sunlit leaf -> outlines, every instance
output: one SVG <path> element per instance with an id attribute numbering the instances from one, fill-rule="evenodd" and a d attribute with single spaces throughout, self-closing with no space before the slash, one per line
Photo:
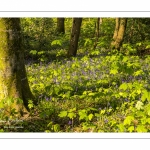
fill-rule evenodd
<path id="1" fill-rule="evenodd" d="M 131 123 L 134 119 L 134 117 L 132 116 L 127 116 L 125 119 L 123 124 L 126 125 L 130 125 Z"/>
<path id="2" fill-rule="evenodd" d="M 143 109 L 143 103 L 140 101 L 139 100 L 136 104 L 136 106 L 135 106 L 138 110 Z"/>
<path id="3" fill-rule="evenodd" d="M 137 132 L 147 132 L 147 130 L 144 125 L 138 125 L 136 129 Z"/>
<path id="4" fill-rule="evenodd" d="M 67 115 L 67 111 L 61 111 L 59 115 L 57 116 L 62 117 L 66 117 Z"/>
<path id="5" fill-rule="evenodd" d="M 93 114 L 89 114 L 88 119 L 89 117 L 90 122 L 91 121 L 94 115 Z"/>
<path id="6" fill-rule="evenodd" d="M 134 126 L 130 126 L 128 129 L 129 132 L 133 132 L 134 130 Z"/>

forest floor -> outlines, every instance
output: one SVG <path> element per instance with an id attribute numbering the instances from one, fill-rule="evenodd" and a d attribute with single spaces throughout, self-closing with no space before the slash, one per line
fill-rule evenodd
<path id="1" fill-rule="evenodd" d="M 0 131 L 3 132 L 149 132 L 150 130 L 150 62 L 150 56 L 148 55 L 143 57 L 133 56 L 125 56 L 121 54 L 113 55 L 100 55 L 95 52 L 89 55 L 80 55 L 75 58 L 70 59 L 62 57 L 56 57 L 52 60 L 43 57 L 43 61 L 28 61 L 26 66 L 30 87 L 32 92 L 37 98 L 38 105 L 34 105 L 31 100 L 29 104 L 30 108 L 29 116 L 22 118 L 13 118 L 13 116 L 7 116 L 7 117 L 7 121 L 3 121 L 6 117 L 1 115 Z"/>

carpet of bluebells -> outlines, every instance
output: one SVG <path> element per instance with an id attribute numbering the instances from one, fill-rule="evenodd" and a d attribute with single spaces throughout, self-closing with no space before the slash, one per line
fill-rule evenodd
<path id="1" fill-rule="evenodd" d="M 64 58 L 52 60 L 48 59 L 36 62 L 32 61 L 27 61 L 26 66 L 27 73 L 30 87 L 32 92 L 35 96 L 37 101 L 37 105 L 34 105 L 32 101 L 29 100 L 30 116 L 22 121 L 18 122 L 17 126 L 22 126 L 22 128 L 7 129 L 7 127 L 1 131 L 32 132 L 149 132 L 150 130 L 150 60 L 150 56 L 138 57 L 140 56 L 126 56 L 122 54 L 112 55 L 101 55 L 94 53 L 85 55 L 79 55 L 74 58 Z"/>
<path id="2" fill-rule="evenodd" d="M 146 56 L 141 58 L 137 56 L 125 56 L 121 54 L 117 55 L 106 55 L 108 56 L 94 55 L 88 55 L 74 58 L 51 61 L 47 63 L 42 62 L 38 63 L 27 64 L 27 69 L 30 86 L 33 92 L 38 98 L 38 106 L 35 106 L 39 117 L 45 122 L 45 126 L 39 130 L 46 132 L 150 132 L 150 81 L 150 62 L 150 57 Z"/>

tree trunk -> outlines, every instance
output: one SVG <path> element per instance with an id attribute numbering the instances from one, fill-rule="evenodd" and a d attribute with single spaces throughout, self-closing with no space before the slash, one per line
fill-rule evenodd
<path id="1" fill-rule="evenodd" d="M 116 24 L 114 33 L 113 38 L 113 42 L 117 40 L 116 39 L 118 35 L 119 28 L 120 24 L 120 18 L 116 18 Z"/>
<path id="2" fill-rule="evenodd" d="M 39 51 L 42 49 L 43 43 L 44 32 L 45 26 L 45 18 L 42 18 L 40 26 L 40 30 L 41 28 L 38 42 L 39 43 L 38 50 Z"/>
<path id="3" fill-rule="evenodd" d="M 73 18 L 73 22 L 71 34 L 70 40 L 70 44 L 68 52 L 67 56 L 68 54 L 68 57 L 75 56 L 76 56 L 78 46 L 78 42 L 80 33 L 80 29 L 82 22 L 82 18 Z"/>
<path id="4" fill-rule="evenodd" d="M 65 25 L 64 24 L 65 18 L 57 18 L 57 31 L 60 35 L 61 33 L 64 34 L 65 32 Z"/>
<path id="5" fill-rule="evenodd" d="M 22 41 L 20 23 L 20 19 L 18 18 L 1 18 L 0 21 L 0 101 L 7 100 L 8 98 L 12 98 L 14 99 L 13 108 L 22 115 L 24 111 L 26 111 L 27 106 L 28 104 L 28 100 L 33 98 L 33 96 L 30 90 L 27 78 L 24 61 L 24 53 L 22 47 Z M 18 104 L 17 100 L 22 98 L 23 102 Z"/>
<path id="6" fill-rule="evenodd" d="M 113 41 L 111 43 L 111 48 L 114 49 L 120 50 L 120 48 L 122 44 L 125 31 L 127 23 L 127 18 L 116 18 L 116 25 L 113 37 Z"/>
<path id="7" fill-rule="evenodd" d="M 100 20 L 101 22 L 100 18 L 97 18 L 96 26 L 96 30 L 95 34 L 96 38 L 93 49 L 95 49 L 97 45 L 98 39 L 99 41 L 100 29 L 100 24 L 101 24 Z"/>

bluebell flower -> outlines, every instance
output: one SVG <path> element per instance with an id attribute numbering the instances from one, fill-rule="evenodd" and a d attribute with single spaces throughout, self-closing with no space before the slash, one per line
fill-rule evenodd
<path id="1" fill-rule="evenodd" d="M 49 98 L 45 96 L 46 101 L 49 101 Z"/>
<path id="2" fill-rule="evenodd" d="M 71 119 L 70 121 L 69 119 L 68 125 L 71 125 L 72 123 Z"/>
<path id="3" fill-rule="evenodd" d="M 108 119 L 105 119 L 104 122 L 107 123 L 108 123 Z"/>

